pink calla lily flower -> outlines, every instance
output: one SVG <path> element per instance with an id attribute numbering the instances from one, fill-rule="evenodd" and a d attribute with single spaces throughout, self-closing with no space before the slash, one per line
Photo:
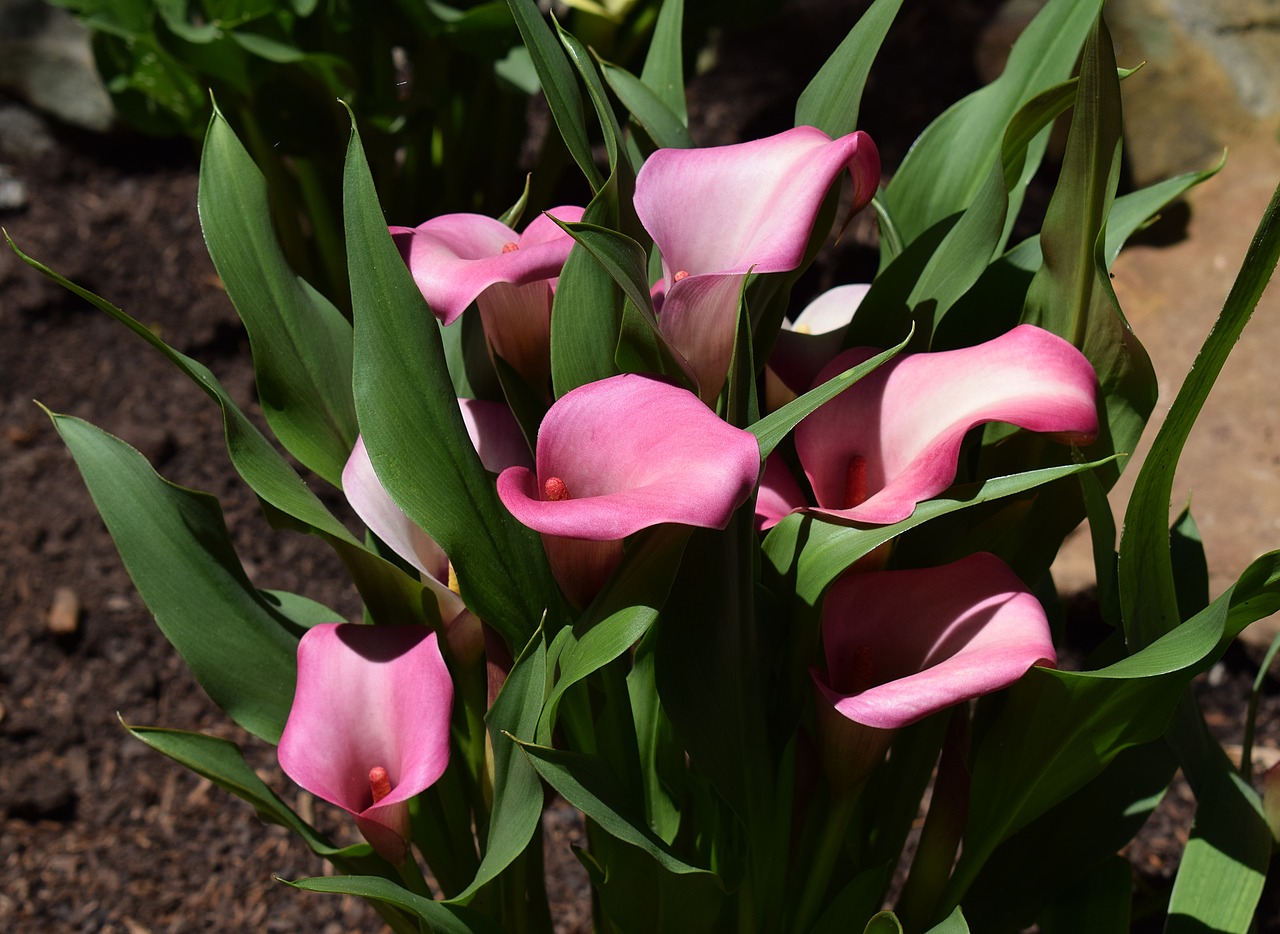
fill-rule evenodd
<path id="1" fill-rule="evenodd" d="M 478 306 L 486 336 L 495 353 L 508 362 L 533 387 L 541 392 L 549 379 L 550 316 L 555 282 L 574 242 L 551 218 L 573 223 L 582 219 L 582 208 L 561 205 L 534 219 L 520 235 L 499 221 L 479 214 L 442 215 L 415 228 L 391 227 L 392 235 L 422 294 L 443 325 L 450 325 L 474 300 Z"/>
<path id="2" fill-rule="evenodd" d="M 422 581 L 436 596 L 442 621 L 446 626 L 466 610 L 460 596 L 449 588 L 449 559 L 438 544 L 404 514 L 383 488 L 374 471 L 362 439 L 358 438 L 343 472 L 343 490 L 352 508 L 369 529 L 397 554 L 420 572 Z M 532 466 L 533 461 L 518 424 L 508 408 L 501 403 L 459 398 L 464 424 L 485 468 L 495 473 L 517 464 Z"/>
<path id="3" fill-rule="evenodd" d="M 813 513 L 857 522 L 889 524 L 909 517 L 918 503 L 944 491 L 955 479 L 960 444 L 969 429 L 987 422 L 1004 422 L 1083 445 L 1092 441 L 1098 431 L 1096 375 L 1086 358 L 1070 343 L 1040 328 L 1024 324 L 985 344 L 958 350 L 898 356 L 808 416 L 795 430 L 796 449 L 818 503 Z M 815 386 L 879 352 L 871 348 L 859 348 L 842 353 L 819 374 Z"/>
<path id="4" fill-rule="evenodd" d="M 994 555 L 980 552 L 943 567 L 847 574 L 830 587 L 821 608 L 826 671 L 810 670 L 819 698 L 819 712 L 829 775 L 840 788 L 861 781 L 884 755 L 894 731 L 958 703 L 1005 688 L 1019 679 L 1033 666 L 1057 667 L 1057 658 L 1044 609 L 1012 570 Z"/>
<path id="5" fill-rule="evenodd" d="M 278 759 L 284 772 L 301 787 L 352 814 L 361 832 L 380 855 L 397 866 L 405 860 L 409 837 L 408 801 L 435 782 L 444 772 L 449 762 L 449 727 L 454 690 L 434 633 L 420 627 L 332 624 L 313 626 L 299 642 L 297 688 L 279 746 Z"/>
<path id="6" fill-rule="evenodd" d="M 722 421 L 690 392 L 660 380 L 637 374 L 623 374 L 576 388 L 557 400 L 544 418 L 537 439 L 536 472 L 520 466 L 502 471 L 496 484 L 499 497 L 519 522 L 541 533 L 552 570 L 566 595 L 580 607 L 588 604 L 617 565 L 625 537 L 650 526 L 671 522 L 707 528 L 725 528 L 733 512 L 750 496 L 760 473 L 760 450 L 754 436 Z"/>
<path id="7" fill-rule="evenodd" d="M 704 400 L 714 399 L 723 384 L 731 353 L 738 294 L 747 272 L 767 273 L 787 271 L 800 266 L 820 207 L 832 183 L 847 169 L 853 181 L 853 211 L 869 203 L 879 181 L 879 154 L 868 136 L 860 131 L 833 140 L 815 127 L 801 126 L 762 140 L 727 146 L 698 149 L 663 149 L 652 154 L 636 177 L 635 205 L 639 218 L 662 254 L 664 278 L 660 298 L 660 327 L 672 345 L 688 361 L 698 379 Z"/>
<path id="8" fill-rule="evenodd" d="M 829 289 L 812 300 L 792 322 L 784 321 L 776 337 L 766 371 L 767 401 L 771 412 L 792 400 L 812 386 L 817 375 L 840 351 L 846 330 L 870 288 L 869 284 L 846 284 Z"/>

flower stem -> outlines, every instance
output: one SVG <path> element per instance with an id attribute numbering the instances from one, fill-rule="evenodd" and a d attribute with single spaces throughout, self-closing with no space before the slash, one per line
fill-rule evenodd
<path id="1" fill-rule="evenodd" d="M 807 930 L 819 916 L 835 864 L 845 842 L 847 830 L 864 786 L 860 783 L 853 788 L 836 793 L 821 835 L 799 903 L 793 927 L 793 931 L 800 932 Z"/>

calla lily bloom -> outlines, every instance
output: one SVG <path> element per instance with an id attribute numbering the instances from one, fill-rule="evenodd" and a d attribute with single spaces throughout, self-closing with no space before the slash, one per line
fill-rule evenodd
<path id="1" fill-rule="evenodd" d="M 332 624 L 311 627 L 299 642 L 297 684 L 293 704 L 279 744 L 278 759 L 284 772 L 304 789 L 352 814 L 362 834 L 380 855 L 397 866 L 405 860 L 409 836 L 408 801 L 435 782 L 444 772 L 449 762 L 449 727 L 454 690 L 434 633 L 420 627 Z"/>
<path id="2" fill-rule="evenodd" d="M 491 348 L 541 392 L 549 377 L 550 320 L 554 283 L 574 242 L 550 217 L 571 223 L 581 220 L 582 208 L 562 205 L 534 219 L 520 235 L 499 221 L 479 214 L 455 214 L 436 217 L 415 228 L 391 227 L 391 233 L 423 296 L 442 323 L 449 326 L 474 300 L 477 304 Z"/>
<path id="3" fill-rule="evenodd" d="M 374 471 L 362 439 L 358 439 L 343 472 L 343 489 L 351 506 L 367 527 L 398 555 L 419 571 L 423 582 L 437 598 L 442 622 L 447 625 L 464 611 L 465 607 L 459 595 L 449 588 L 449 560 L 440 546 L 405 515 L 383 488 Z M 515 464 L 532 466 L 533 462 L 517 422 L 504 404 L 470 399 L 459 399 L 464 424 L 485 468 L 495 474 Z"/>
<path id="4" fill-rule="evenodd" d="M 663 268 L 659 323 L 670 343 L 688 361 L 698 379 L 704 401 L 714 399 L 724 382 L 731 353 L 739 289 L 747 272 L 768 273 L 795 270 L 802 261 L 820 207 L 832 184 L 846 168 L 853 182 L 853 211 L 859 210 L 870 201 L 879 179 L 879 154 L 868 136 L 860 131 L 833 140 L 815 127 L 801 126 L 762 140 L 727 146 L 698 149 L 662 149 L 652 154 L 636 177 L 635 205 L 639 218 L 661 252 Z"/>
<path id="5" fill-rule="evenodd" d="M 1004 422 L 1073 443 L 1088 444 L 1097 434 L 1096 377 L 1090 363 L 1075 347 L 1050 332 L 1024 324 L 985 344 L 958 350 L 898 356 L 808 416 L 794 431 L 797 453 L 818 501 L 814 513 L 858 522 L 889 524 L 910 517 L 917 503 L 943 492 L 954 481 L 961 442 L 969 429 L 987 422 Z M 858 348 L 841 354 L 819 374 L 816 385 L 878 353 L 872 348 Z"/>
<path id="6" fill-rule="evenodd" d="M 824 722 L 824 729 L 837 746 L 860 749 L 862 762 L 844 763 L 865 774 L 887 747 L 893 731 L 957 703 L 1007 687 L 1036 665 L 1056 667 L 1057 658 L 1044 609 L 1012 570 L 992 554 L 979 553 L 939 568 L 847 574 L 832 585 L 824 599 L 821 620 L 827 671 L 812 670 L 821 710 L 833 710 L 840 718 Z M 840 726 L 838 719 L 848 720 L 865 729 Z"/>
<path id="7" fill-rule="evenodd" d="M 790 322 L 784 321 L 776 337 L 766 371 L 767 400 L 770 410 L 775 410 L 810 388 L 819 372 L 840 352 L 846 329 L 870 288 L 869 284 L 845 284 L 828 290 L 815 298 Z"/>
<path id="8" fill-rule="evenodd" d="M 617 565 L 625 537 L 650 526 L 669 522 L 707 528 L 725 528 L 733 512 L 751 495 L 760 471 L 760 450 L 754 436 L 722 421 L 690 392 L 660 380 L 637 374 L 623 374 L 576 388 L 557 400 L 544 418 L 537 438 L 536 471 L 514 466 L 499 474 L 497 494 L 518 521 L 542 534 L 551 568 L 566 595 L 580 607 L 588 604 Z"/>

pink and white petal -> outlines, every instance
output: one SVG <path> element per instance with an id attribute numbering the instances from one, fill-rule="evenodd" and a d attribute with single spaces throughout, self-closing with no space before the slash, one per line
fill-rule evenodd
<path id="1" fill-rule="evenodd" d="M 732 356 L 738 303 L 744 275 L 696 275 L 680 280 L 667 290 L 659 317 L 660 329 L 670 344 L 687 363 L 700 388 L 700 397 L 709 405 L 713 404 L 724 384 Z"/>
<path id="2" fill-rule="evenodd" d="M 543 534 L 541 538 L 552 573 L 561 589 L 574 607 L 581 609 L 587 607 L 605 585 L 622 558 L 622 540 L 594 541 Z"/>
<path id="3" fill-rule="evenodd" d="M 498 221 L 482 215 L 454 214 L 434 218 L 415 228 L 391 228 L 392 235 L 421 292 L 436 316 L 446 325 L 450 324 L 487 288 L 495 282 L 507 282 L 517 285 L 557 276 L 573 244 L 572 238 L 560 231 L 560 236 L 533 240 L 529 247 L 503 251 L 510 244 L 519 246 L 519 235 Z"/>
<path id="4" fill-rule="evenodd" d="M 522 285 L 495 282 L 477 297 L 477 306 L 486 336 L 494 352 L 511 366 L 535 391 L 549 395 L 550 375 L 550 326 L 553 292 L 548 280 L 539 280 Z"/>
<path id="5" fill-rule="evenodd" d="M 368 773 L 378 765 L 388 770 L 393 790 L 381 803 L 388 805 L 408 800 L 435 781 L 447 766 L 452 685 L 434 634 L 420 627 L 323 624 L 310 628 L 299 643 L 297 685 L 292 707 L 277 752 L 282 768 L 295 782 L 318 796 L 359 816 L 373 805 Z"/>
<path id="6" fill-rule="evenodd" d="M 531 221 L 520 236 L 518 244 L 522 250 L 545 243 L 560 243 L 566 236 L 565 232 L 554 222 L 571 223 L 581 222 L 584 211 L 580 206 L 562 205 L 550 209 L 540 214 Z"/>
<path id="7" fill-rule="evenodd" d="M 814 490 L 819 513 L 858 522 L 893 523 L 909 516 L 917 503 L 943 492 L 954 481 L 960 444 L 969 429 L 987 422 L 1005 422 L 1076 443 L 1089 443 L 1097 434 L 1096 375 L 1085 357 L 1070 344 L 1047 331 L 1024 324 L 989 342 L 960 350 L 897 357 L 806 418 L 796 429 L 796 448 Z M 849 470 L 854 457 L 864 459 L 867 498 L 852 506 L 848 497 Z M 818 383 L 875 354 L 861 347 L 842 354 L 819 374 Z"/>
<path id="8" fill-rule="evenodd" d="M 537 475 L 516 466 L 498 476 L 498 495 L 519 521 L 542 533 L 599 541 L 622 538 L 646 527 L 667 522 L 722 529 L 735 509 L 747 500 L 757 481 L 760 467 L 759 447 L 753 436 L 722 421 L 690 392 L 657 379 L 635 374 L 625 374 L 576 388 L 556 402 L 543 420 L 537 443 Z M 563 483 L 568 497 L 557 501 L 544 500 L 545 486 L 553 477 Z"/>
<path id="9" fill-rule="evenodd" d="M 1009 686 L 1035 665 L 1057 666 L 1056 654 L 1044 609 L 1014 573 L 995 556 L 983 552 L 939 568 L 850 574 L 835 583 L 823 602 L 823 635 L 828 673 L 813 675 L 818 688 L 843 716 L 869 726 L 888 730 L 905 726 L 946 707 Z M 859 691 L 859 680 L 870 685 Z"/>
<path id="10" fill-rule="evenodd" d="M 502 403 L 475 399 L 459 399 L 464 425 L 485 469 L 496 474 L 512 466 L 523 466 L 533 470 L 534 462 L 532 454 L 515 417 L 508 406 Z"/>
<path id="11" fill-rule="evenodd" d="M 777 454 L 771 454 L 765 461 L 763 474 L 757 495 L 755 513 L 757 530 L 763 531 L 771 528 L 792 512 L 808 505 L 800 486 L 783 460 Z"/>
<path id="12" fill-rule="evenodd" d="M 758 272 L 774 272 L 796 268 L 801 259 L 821 203 L 832 183 L 847 166 L 855 183 L 855 210 L 869 202 L 879 178 L 879 156 L 869 137 L 861 131 L 833 140 L 817 128 L 801 126 L 761 140 L 728 146 L 686 150 L 664 149 L 653 153 L 637 175 L 635 205 L 642 223 L 657 244 L 668 270 L 701 273 L 745 273 L 753 264 Z"/>
<path id="13" fill-rule="evenodd" d="M 785 323 L 778 333 L 769 358 L 769 366 L 787 389 L 798 395 L 811 388 L 819 372 L 837 356 L 843 343 L 845 330 L 870 287 L 865 284 L 853 284 L 835 287 L 817 297 L 789 324 Z"/>
<path id="14" fill-rule="evenodd" d="M 449 559 L 437 542 L 408 518 L 387 493 L 376 476 L 362 439 L 358 438 L 343 472 L 343 491 L 356 514 L 375 535 L 404 560 L 420 572 L 422 582 L 435 596 L 443 623 L 448 623 L 466 608 L 459 595 L 448 588 Z"/>

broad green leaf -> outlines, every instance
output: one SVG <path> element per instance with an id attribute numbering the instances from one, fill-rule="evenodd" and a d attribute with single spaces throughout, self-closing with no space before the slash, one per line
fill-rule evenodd
<path id="1" fill-rule="evenodd" d="M 743 824 L 747 839 L 743 859 L 750 882 L 762 899 L 767 896 L 771 860 L 780 860 L 772 836 L 779 758 L 768 731 L 767 701 L 772 648 L 764 643 L 764 628 L 756 612 L 753 559 L 756 546 L 751 504 L 737 511 L 725 531 L 695 529 L 657 624 L 656 679 L 661 702 L 697 772 L 707 777 Z"/>
<path id="2" fill-rule="evenodd" d="M 1133 882 L 1133 871 L 1128 861 L 1121 856 L 1112 855 L 1097 865 L 1061 899 L 1056 902 L 1040 917 L 1040 929 L 1046 934 L 1076 934 L 1087 931 L 1091 934 L 1127 934 L 1130 930 L 1130 917 Z"/>
<path id="3" fill-rule="evenodd" d="M 1167 544 L 1168 511 L 1175 468 L 1195 421 L 1220 371 L 1253 311 L 1280 258 L 1280 186 L 1273 195 L 1254 236 L 1240 270 L 1218 318 L 1183 383 L 1139 473 L 1126 513 L 1120 552 L 1120 593 L 1126 633 L 1131 645 L 1144 645 L 1178 624 L 1178 611 L 1171 558 Z"/>
<path id="4" fill-rule="evenodd" d="M 1193 934 L 1207 930 L 1245 934 L 1251 930 L 1271 858 L 1273 842 L 1256 793 L 1236 773 L 1218 749 L 1219 766 L 1210 782 L 1197 788 L 1197 812 L 1170 897 L 1166 934 Z"/>
<path id="5" fill-rule="evenodd" d="M 1016 325 L 1031 281 L 1043 260 L 1038 233 L 1007 251 L 989 266 L 941 324 L 934 336 L 933 348 L 939 350 L 967 346 L 996 337 Z M 1105 244 L 1106 265 L 1109 269 L 1121 249 L 1131 236 L 1168 204 L 1218 171 L 1221 165 L 1205 171 L 1187 173 L 1116 198 L 1108 215 Z"/>
<path id="6" fill-rule="evenodd" d="M 684 784 L 684 753 L 676 741 L 674 728 L 661 705 L 657 690 L 655 674 L 655 638 L 646 638 L 637 645 L 627 683 L 641 766 L 641 782 L 645 797 L 645 811 L 648 824 L 664 842 L 671 843 L 678 832 L 681 820 L 680 801 Z"/>
<path id="7" fill-rule="evenodd" d="M 594 190 L 598 192 L 605 182 L 592 158 L 590 141 L 587 132 L 582 99 L 575 75 L 562 47 L 533 0 L 507 0 L 537 73 L 557 127 L 570 153 Z"/>
<path id="8" fill-rule="evenodd" d="M 563 636 L 558 661 L 559 673 L 544 709 L 538 735 L 540 739 L 550 738 L 558 703 L 568 689 L 620 656 L 644 636 L 657 618 L 679 566 L 690 531 L 689 527 L 671 524 L 659 526 L 638 535 L 624 554 L 622 561 L 602 591 L 575 624 L 571 632 Z"/>
<path id="9" fill-rule="evenodd" d="M 551 320 L 551 363 L 554 392 L 558 398 L 578 386 L 618 374 L 614 359 L 621 326 L 623 295 L 608 272 L 580 243 L 575 243 L 562 269 L 555 295 Z M 582 222 L 609 229 L 619 222 L 617 175 L 612 175 L 591 200 L 584 212 Z"/>
<path id="10" fill-rule="evenodd" d="M 797 514 L 789 516 L 768 532 L 762 547 L 763 555 L 781 575 L 796 564 L 795 596 L 806 605 L 815 606 L 828 585 L 860 558 L 884 543 L 928 521 L 971 506 L 1024 492 L 1054 480 L 1098 467 L 1096 463 L 1067 465 L 991 479 L 981 484 L 965 484 L 954 486 L 940 497 L 918 504 L 912 515 L 901 522 L 885 526 L 852 526 L 838 525 Z"/>
<path id="11" fill-rule="evenodd" d="M 1174 583 L 1179 619 L 1189 619 L 1209 604 L 1209 571 L 1203 541 L 1188 504 L 1177 518 L 1170 530 L 1169 548 L 1174 575 Z"/>
<path id="12" fill-rule="evenodd" d="M 998 160 L 1005 128 L 1021 106 L 1042 91 L 1068 79 L 1085 38 L 1100 8 L 1099 0 L 1050 0 L 1014 44 L 1005 70 L 995 82 L 954 104 L 922 133 L 885 190 L 885 202 L 905 245 L 940 221 L 966 208 L 980 191 L 991 165 Z"/>
<path id="13" fill-rule="evenodd" d="M 362 435 L 380 482 L 408 517 L 435 539 L 450 557 L 466 605 L 514 644 L 526 644 L 554 593 L 543 551 L 535 533 L 514 521 L 503 506 L 468 437 L 454 393 L 437 328 L 431 326 L 432 316 L 387 230 L 354 123 L 344 176 L 344 208 L 355 326 L 355 400 Z"/>
<path id="14" fill-rule="evenodd" d="M 970 929 L 960 908 L 956 907 L 946 919 L 928 930 L 927 934 L 969 934 Z"/>
<path id="15" fill-rule="evenodd" d="M 642 81 L 622 67 L 601 61 L 601 69 L 605 79 L 622 104 L 658 148 L 693 148 L 694 143 L 684 122 L 678 114 L 674 112 Z"/>
<path id="16" fill-rule="evenodd" d="M 152 727 L 123 725 L 129 733 L 147 745 L 252 805 L 263 819 L 282 825 L 298 834 L 312 851 L 341 865 L 344 861 L 365 856 L 371 853 L 371 848 L 363 843 L 344 848 L 334 847 L 327 838 L 302 819 L 277 796 L 245 761 L 237 745 L 227 740 L 198 733 Z"/>
<path id="17" fill-rule="evenodd" d="M 402 621 L 406 616 L 426 623 L 438 617 L 435 601 L 418 582 L 360 544 L 332 514 L 234 402 L 208 368 L 164 344 L 154 333 L 107 301 L 73 283 L 23 253 L 9 240 L 16 254 L 34 268 L 116 320 L 160 352 L 216 402 L 221 409 L 228 452 L 237 472 L 257 495 L 269 519 L 276 524 L 317 534 L 331 545 L 347 567 L 373 618 L 386 621 Z"/>
<path id="18" fill-rule="evenodd" d="M 597 833 L 592 838 L 590 852 L 576 851 L 577 856 L 587 872 L 601 911 L 614 930 L 639 934 L 709 934 L 724 929 L 718 924 L 728 898 L 720 879 L 709 873 L 679 873 L 670 871 L 645 852 L 631 845 Z"/>
<path id="19" fill-rule="evenodd" d="M 320 603 L 304 596 L 285 591 L 266 589 L 260 589 L 258 593 L 261 599 L 277 614 L 281 616 L 300 629 L 308 629 L 321 623 L 346 622 L 341 615 Z"/>
<path id="20" fill-rule="evenodd" d="M 582 42 L 561 27 L 558 21 L 553 17 L 553 26 L 571 64 L 576 68 L 586 87 L 594 108 L 603 135 L 611 174 L 617 171 L 618 160 L 618 146 L 622 136 L 621 128 L 610 103 L 594 61 Z"/>
<path id="21" fill-rule="evenodd" d="M 474 880 L 465 891 L 449 901 L 456 904 L 467 904 L 477 891 L 495 878 L 525 851 L 538 826 L 542 811 L 543 791 L 537 774 L 509 737 L 513 736 L 526 740 L 533 740 L 546 689 L 547 673 L 546 644 L 540 630 L 534 635 L 507 677 L 497 698 L 485 717 L 492 744 L 494 766 L 494 794 L 484 855 Z"/>
<path id="22" fill-rule="evenodd" d="M 1247 624 L 1280 609 L 1280 552 L 1272 552 L 1253 562 L 1236 583 L 1202 612 L 1137 653 L 1095 672 L 1071 672 L 1034 668 L 1008 691 L 1006 702 L 977 750 L 973 768 L 973 794 L 966 845 L 948 890 L 949 906 L 958 903 L 992 851 L 1004 839 L 1093 779 L 1125 748 L 1152 741 L 1163 734 L 1190 679 L 1214 662 Z"/>
<path id="23" fill-rule="evenodd" d="M 216 497 L 169 484 L 132 447 L 82 420 L 50 413 L 54 425 L 73 455 L 93 499 L 133 581 L 162 631 L 182 656 L 209 697 L 249 732 L 271 743 L 277 743 L 292 703 L 299 633 L 260 596 L 249 581 L 233 550 Z"/>
<path id="24" fill-rule="evenodd" d="M 664 105 L 672 113 L 677 117 L 682 125 L 687 125 L 687 109 L 683 70 L 683 51 L 682 38 L 684 14 L 684 0 L 663 0 L 641 74 L 640 79 Z"/>
<path id="25" fill-rule="evenodd" d="M 673 873 L 714 875 L 706 870 L 690 865 L 677 857 L 648 827 L 641 813 L 637 813 L 627 794 L 605 761 L 597 756 L 559 750 L 530 743 L 516 741 L 542 777 L 571 804 L 580 810 L 610 835 L 647 853 L 665 869 Z"/>
<path id="26" fill-rule="evenodd" d="M 993 852 L 964 898 L 966 915 L 976 930 L 1020 930 L 1030 926 L 1045 906 L 1070 900 L 1066 892 L 1092 868 L 1124 847 L 1142 828 L 1163 797 L 1178 765 L 1168 745 L 1159 740 L 1122 751 L 1098 777 L 1013 835 Z M 1045 840 L 1055 841 L 1053 847 L 1045 847 Z"/>
<path id="27" fill-rule="evenodd" d="M 265 179 L 222 116 L 216 109 L 206 135 L 201 161 L 199 207 L 202 228 L 214 265 L 245 325 L 251 344 L 259 397 L 269 424 L 286 449 L 311 469 L 337 487 L 341 485 L 341 473 L 358 433 L 351 390 L 352 329 L 338 310 L 292 271 L 274 235 Z"/>
<path id="28" fill-rule="evenodd" d="M 497 922 L 468 908 L 434 900 L 424 895 L 417 894 L 381 876 L 345 876 L 304 878 L 294 881 L 284 880 L 287 884 L 307 891 L 358 896 L 387 903 L 408 912 L 423 921 L 429 930 L 438 934 L 502 934 L 502 928 Z"/>
<path id="29" fill-rule="evenodd" d="M 887 33 L 901 6 L 903 0 L 875 0 L 797 98 L 794 125 L 813 125 L 836 139 L 857 129 L 861 98 L 870 69 Z"/>

